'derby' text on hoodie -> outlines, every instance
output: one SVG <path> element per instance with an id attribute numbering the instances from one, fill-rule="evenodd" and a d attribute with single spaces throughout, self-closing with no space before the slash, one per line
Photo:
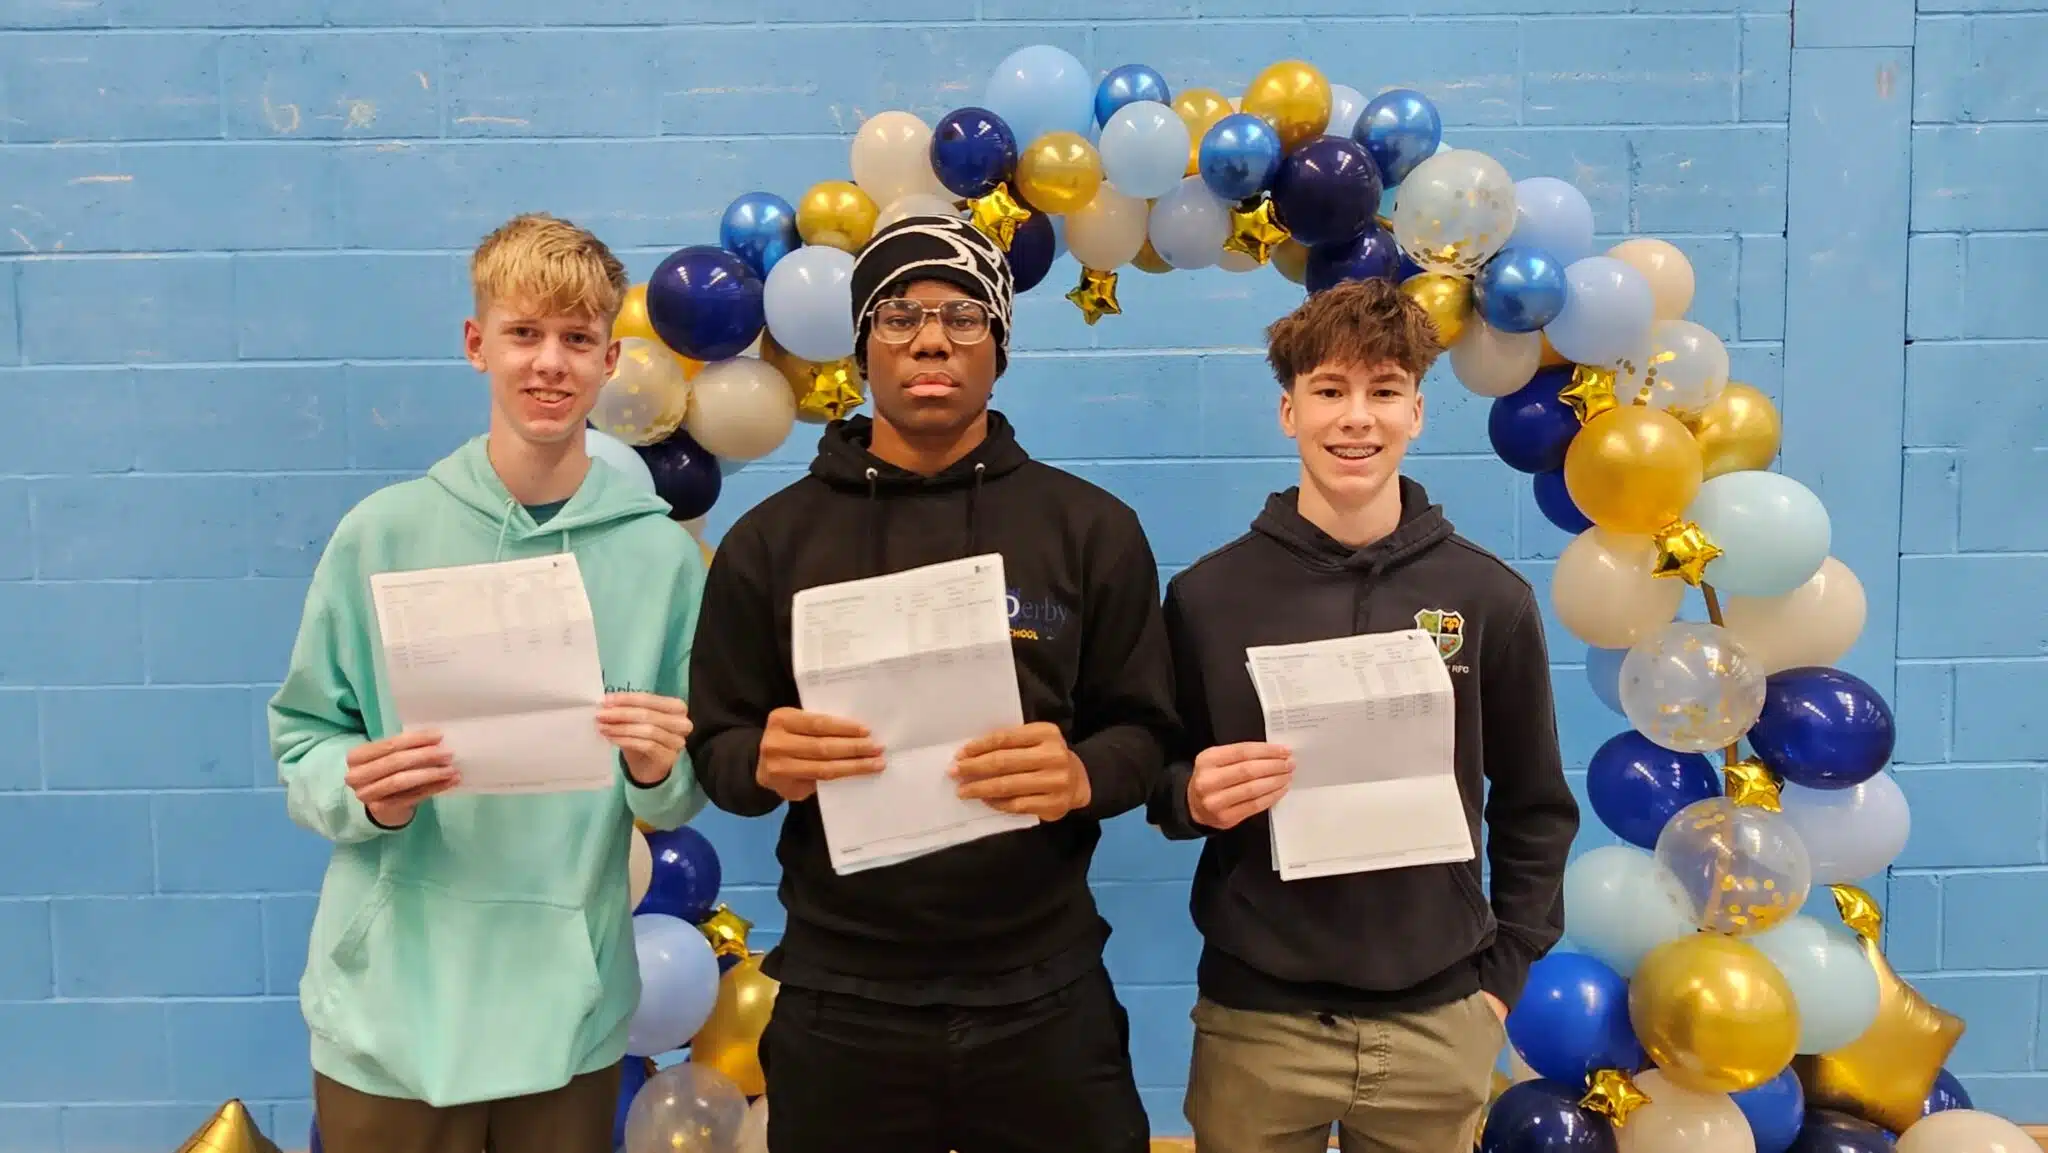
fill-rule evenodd
<path id="1" fill-rule="evenodd" d="M 783 982 L 903 1003 L 997 1004 L 1037 996 L 1094 969 L 1108 932 L 1088 888 L 1088 870 L 1103 819 L 1140 807 L 1157 787 L 1174 724 L 1170 670 L 1154 558 L 1135 514 L 1108 492 L 1029 457 L 1000 413 L 990 412 L 987 439 L 964 458 L 930 478 L 892 466 L 869 453 L 870 420 L 861 416 L 827 426 L 809 474 L 744 514 L 722 540 L 708 580 L 693 655 L 691 753 L 712 804 L 745 817 L 769 814 L 782 800 L 756 782 L 757 753 L 768 715 L 778 707 L 801 707 L 789 650 L 792 596 L 800 590 L 996 551 L 1005 560 L 1013 651 L 1025 721 L 1058 724 L 1090 776 L 1092 803 L 1062 819 L 984 838 L 909 861 L 841 876 L 832 867 L 816 798 L 788 806 L 778 844 L 787 927 L 766 968 Z"/>

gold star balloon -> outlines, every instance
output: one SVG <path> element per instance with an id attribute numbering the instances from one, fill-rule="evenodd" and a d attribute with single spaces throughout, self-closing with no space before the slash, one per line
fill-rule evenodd
<path id="1" fill-rule="evenodd" d="M 744 959 L 748 956 L 747 938 L 753 924 L 722 903 L 699 927 L 713 947 L 716 956 L 732 956 Z"/>
<path id="2" fill-rule="evenodd" d="M 1571 383 L 1559 391 L 1558 396 L 1573 408 L 1582 425 L 1616 406 L 1615 387 L 1615 374 L 1612 370 L 1583 365 L 1574 367 Z"/>
<path id="3" fill-rule="evenodd" d="M 1014 239 L 1017 228 L 1030 219 L 1032 212 L 1017 201 L 1006 184 L 999 184 L 993 191 L 971 201 L 971 221 L 976 228 L 995 241 L 1004 251 L 1008 251 Z"/>
<path id="4" fill-rule="evenodd" d="M 864 403 L 865 399 L 857 367 L 851 356 L 837 360 L 813 365 L 804 386 L 796 396 L 798 416 L 816 423 L 840 419 Z"/>
<path id="5" fill-rule="evenodd" d="M 1822 1054 L 1798 1056 L 1793 1064 L 1811 1107 L 1837 1110 L 1900 1133 L 1920 1119 L 1925 1099 L 1965 1029 L 1963 1020 L 1937 1007 L 1895 973 L 1883 955 L 1878 942 L 1882 917 L 1869 894 L 1852 885 L 1830 885 L 1845 924 L 1857 934 L 1858 942 L 1878 977 L 1879 1007 L 1875 1022 L 1850 1044 Z"/>
<path id="6" fill-rule="evenodd" d="M 1625 1125 L 1628 1117 L 1634 1110 L 1650 1103 L 1650 1097 L 1641 1090 L 1626 1071 L 1618 1069 L 1605 1069 L 1594 1072 L 1590 1078 L 1589 1090 L 1580 1100 L 1581 1107 L 1607 1118 L 1617 1127 Z"/>
<path id="7" fill-rule="evenodd" d="M 1702 583 L 1706 566 L 1723 552 L 1695 522 L 1677 521 L 1651 535 L 1657 551 L 1652 572 L 1655 577 L 1677 577 L 1696 588 Z"/>
<path id="8" fill-rule="evenodd" d="M 1081 309 L 1086 323 L 1092 326 L 1104 315 L 1122 313 L 1116 297 L 1117 275 L 1115 271 L 1105 271 L 1083 268 L 1079 283 L 1065 295 L 1067 299 Z"/>
<path id="9" fill-rule="evenodd" d="M 1290 237 L 1291 233 L 1274 219 L 1274 205 L 1269 198 L 1261 197 L 1255 205 L 1249 208 L 1237 205 L 1230 210 L 1231 232 L 1223 246 L 1228 250 L 1249 256 L 1262 265 L 1268 261 L 1273 249 Z"/>
<path id="10" fill-rule="evenodd" d="M 231 1099 L 222 1105 L 209 1121 L 178 1147 L 177 1153 L 280 1153 L 279 1147 L 264 1135 L 240 1099 Z"/>
<path id="11" fill-rule="evenodd" d="M 1779 784 L 1762 761 L 1754 758 L 1747 758 L 1727 764 L 1723 771 L 1727 795 L 1736 805 L 1758 807 L 1774 812 L 1781 812 Z"/>

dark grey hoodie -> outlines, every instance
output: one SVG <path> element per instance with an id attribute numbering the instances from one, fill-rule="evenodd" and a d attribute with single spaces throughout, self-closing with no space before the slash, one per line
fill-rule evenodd
<path id="1" fill-rule="evenodd" d="M 1336 542 L 1297 512 L 1298 489 L 1272 495 L 1249 532 L 1183 571 L 1169 585 L 1164 608 L 1186 741 L 1148 811 L 1170 837 L 1207 837 L 1193 883 L 1190 910 L 1206 941 L 1198 972 L 1202 994 L 1231 1007 L 1256 1010 L 1363 1013 L 1425 1008 L 1485 990 L 1512 1006 L 1532 964 L 1563 935 L 1562 878 L 1579 815 L 1562 770 L 1541 614 L 1528 582 L 1488 552 L 1459 537 L 1419 483 L 1403 478 L 1401 522 L 1391 535 L 1356 551 Z M 1456 774 L 1475 844 L 1484 844 L 1491 874 L 1490 899 L 1477 861 L 1283 882 L 1271 863 L 1268 819 L 1263 813 L 1225 832 L 1194 826 L 1185 800 L 1192 759 L 1204 747 L 1265 739 L 1261 708 L 1244 664 L 1247 647 L 1418 628 L 1434 632 L 1450 671 L 1456 702 Z"/>

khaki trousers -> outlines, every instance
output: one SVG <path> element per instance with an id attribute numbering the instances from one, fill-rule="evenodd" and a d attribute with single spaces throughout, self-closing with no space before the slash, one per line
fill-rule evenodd
<path id="1" fill-rule="evenodd" d="M 1493 1070 L 1505 1040 L 1504 1028 L 1481 993 L 1431 1010 L 1366 1017 L 1251 1012 L 1223 1007 L 1204 998 L 1193 1008 L 1194 1049 L 1184 1107 L 1199 1153 L 1310 1153 L 1327 1149 L 1332 1125 L 1337 1126 L 1342 1153 L 1453 1153 L 1470 1149 L 1489 1097 Z"/>
<path id="2" fill-rule="evenodd" d="M 518 1098 L 438 1108 L 421 1101 L 373 1096 L 315 1073 L 315 1110 L 323 1153 L 612 1153 L 612 1135 L 621 1082 L 621 1068 L 616 1065 L 577 1077 L 560 1089 Z"/>

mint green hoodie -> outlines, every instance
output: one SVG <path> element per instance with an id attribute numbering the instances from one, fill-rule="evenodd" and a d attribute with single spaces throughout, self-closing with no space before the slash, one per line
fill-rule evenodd
<path id="1" fill-rule="evenodd" d="M 391 832 L 375 824 L 344 781 L 349 749 L 400 729 L 385 683 L 368 578 L 374 573 L 494 561 L 569 551 L 577 556 L 592 607 L 606 688 L 684 697 L 704 569 L 700 548 L 663 503 L 599 460 L 573 497 L 542 526 L 504 489 L 478 436 L 432 467 L 427 476 L 376 491 L 343 517 L 315 570 L 287 676 L 270 704 L 269 731 L 292 819 L 336 843 L 320 895 L 300 991 L 315 1070 L 362 1092 L 448 1105 L 541 1092 L 622 1059 L 640 985 L 629 903 L 628 852 L 634 817 L 665 830 L 687 822 L 704 804 L 686 753 L 664 783 L 642 788 L 621 771 L 609 789 L 538 795 L 445 795 L 423 802 L 406 828 Z"/>

